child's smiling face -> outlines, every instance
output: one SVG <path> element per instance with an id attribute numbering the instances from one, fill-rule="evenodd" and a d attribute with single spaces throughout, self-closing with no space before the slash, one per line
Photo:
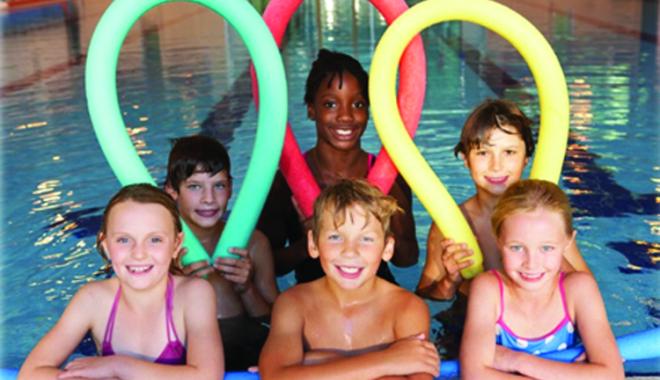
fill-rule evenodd
<path id="1" fill-rule="evenodd" d="M 308 246 L 310 254 L 313 258 L 319 258 L 326 276 L 344 289 L 356 289 L 375 278 L 381 260 L 387 261 L 393 256 L 394 242 L 393 237 L 387 237 L 382 225 L 375 216 L 369 214 L 361 207 L 357 205 L 352 205 L 345 210 L 344 223 L 336 226 L 332 217 L 332 211 L 325 212 L 321 220 L 321 226 L 316 243 L 310 230 L 308 238 Z"/>
<path id="2" fill-rule="evenodd" d="M 521 288 L 531 290 L 541 288 L 545 285 L 554 286 L 553 280 L 559 272 L 564 252 L 571 242 L 573 237 L 567 233 L 565 223 L 560 213 L 544 208 L 538 208 L 532 211 L 515 213 L 508 216 L 503 221 L 498 242 L 498 247 L 502 255 L 504 271 L 511 280 Z"/>
<path id="3" fill-rule="evenodd" d="M 308 117 L 316 122 L 318 144 L 327 144 L 338 150 L 349 150 L 359 145 L 360 139 L 366 127 L 368 119 L 368 105 L 358 81 L 353 75 L 344 71 L 341 76 L 328 77 L 321 83 L 312 103 L 307 105 Z"/>
<path id="4" fill-rule="evenodd" d="M 519 134 L 515 133 L 515 129 L 510 127 L 505 131 L 495 128 L 490 131 L 486 140 L 479 146 L 470 148 L 467 157 L 463 157 L 465 166 L 469 169 L 472 178 L 478 190 L 484 191 L 495 196 L 500 196 L 511 184 L 520 180 L 523 171 L 528 161 L 526 156 L 525 143 Z"/>
<path id="5" fill-rule="evenodd" d="M 165 281 L 172 261 L 178 253 L 183 239 L 183 233 L 177 233 L 170 213 L 164 206 L 154 203 L 142 203 L 129 200 L 115 204 L 110 211 L 105 232 L 102 235 L 101 245 L 111 261 L 114 270 L 121 283 L 134 289 L 145 289 L 153 287 L 161 281 Z"/>
<path id="6" fill-rule="evenodd" d="M 175 199 L 181 216 L 185 221 L 194 231 L 202 229 L 207 229 L 214 228 L 221 219 L 226 209 L 231 193 L 231 181 L 225 169 L 213 175 L 208 172 L 195 171 L 192 175 L 181 182 L 178 191 L 167 189 L 169 194 Z"/>

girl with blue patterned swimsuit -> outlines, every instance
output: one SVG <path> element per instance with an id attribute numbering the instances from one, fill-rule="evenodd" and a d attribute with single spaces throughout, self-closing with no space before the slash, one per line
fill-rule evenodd
<path id="1" fill-rule="evenodd" d="M 461 377 L 465 379 L 533 378 L 538 379 L 576 378 L 617 379 L 624 377 L 623 366 L 596 282 L 592 276 L 583 272 L 562 273 L 560 269 L 563 253 L 573 242 L 576 234 L 572 227 L 571 211 L 567 196 L 553 183 L 541 180 L 524 180 L 513 185 L 505 191 L 493 211 L 491 222 L 499 250 L 502 255 L 502 270 L 495 270 L 481 274 L 471 284 L 467 316 L 460 352 Z M 586 361 L 578 363 L 564 363 L 540 358 L 540 354 L 565 349 L 573 345 L 578 330 L 585 348 Z"/>

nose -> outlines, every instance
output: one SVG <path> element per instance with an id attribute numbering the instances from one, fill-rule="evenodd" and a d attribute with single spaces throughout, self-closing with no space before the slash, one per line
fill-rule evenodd
<path id="1" fill-rule="evenodd" d="M 354 241 L 346 241 L 344 244 L 342 251 L 342 256 L 347 257 L 353 257 L 358 255 L 357 243 Z"/>
<path id="2" fill-rule="evenodd" d="M 501 168 L 501 160 L 502 162 L 500 155 L 496 154 L 495 154 L 491 156 L 490 165 L 491 170 L 495 172 L 499 171 Z"/>
<path id="3" fill-rule="evenodd" d="M 538 256 L 535 252 L 527 251 L 526 256 L 525 265 L 526 263 L 526 268 L 531 269 L 535 269 L 537 265 L 538 261 Z"/>
<path id="4" fill-rule="evenodd" d="M 211 188 L 207 188 L 205 187 L 202 192 L 202 202 L 208 204 L 213 203 L 214 197 L 213 191 Z"/>
<path id="5" fill-rule="evenodd" d="M 132 258 L 137 259 L 142 259 L 146 257 L 147 256 L 146 251 L 146 250 L 143 244 L 135 244 L 131 250 L 131 254 Z"/>
<path id="6" fill-rule="evenodd" d="M 354 110 L 351 104 L 343 104 L 339 106 L 338 110 L 338 114 L 337 116 L 339 120 L 349 122 L 347 121 L 351 121 L 355 118 L 353 114 Z"/>

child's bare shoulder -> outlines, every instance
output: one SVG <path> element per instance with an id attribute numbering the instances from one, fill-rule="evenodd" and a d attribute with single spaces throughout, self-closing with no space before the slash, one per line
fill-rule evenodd
<path id="1" fill-rule="evenodd" d="M 565 274 L 564 283 L 564 288 L 566 292 L 574 296 L 580 297 L 581 295 L 588 296 L 598 289 L 597 283 L 592 275 L 586 272 L 575 271 Z"/>
<path id="2" fill-rule="evenodd" d="M 497 297 L 493 299 L 499 299 L 499 287 L 500 287 L 498 279 L 494 273 L 490 271 L 486 271 L 478 275 L 471 281 L 470 286 L 470 296 L 475 295 L 482 297 L 491 298 L 497 294 Z"/>
<path id="3" fill-rule="evenodd" d="M 84 285 L 78 290 L 75 297 L 84 302 L 86 301 L 93 302 L 106 298 L 113 297 L 118 289 L 118 281 L 115 277 L 107 280 L 90 282 Z"/>
<path id="4" fill-rule="evenodd" d="M 383 290 L 379 296 L 381 302 L 385 305 L 387 309 L 394 311 L 396 315 L 402 315 L 410 313 L 428 313 L 428 306 L 419 296 L 408 290 L 381 279 Z"/>
<path id="5" fill-rule="evenodd" d="M 214 297 L 214 292 L 212 287 L 209 282 L 200 278 L 193 276 L 172 276 L 174 283 L 174 291 L 175 295 L 179 295 L 185 297 L 199 297 L 203 295 L 210 295 Z"/>

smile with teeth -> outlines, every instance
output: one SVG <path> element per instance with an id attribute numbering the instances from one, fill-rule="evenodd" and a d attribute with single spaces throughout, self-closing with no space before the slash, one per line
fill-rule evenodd
<path id="1" fill-rule="evenodd" d="M 346 266 L 342 266 L 336 265 L 337 270 L 342 277 L 350 279 L 354 279 L 360 276 L 361 273 L 364 268 L 360 267 Z"/>
<path id="2" fill-rule="evenodd" d="M 141 274 L 149 272 L 153 267 L 153 265 L 127 265 L 126 267 L 129 272 L 135 274 Z"/>
<path id="3" fill-rule="evenodd" d="M 544 273 L 543 272 L 539 273 L 529 273 L 519 272 L 520 277 L 524 280 L 527 281 L 537 281 L 544 277 Z"/>

